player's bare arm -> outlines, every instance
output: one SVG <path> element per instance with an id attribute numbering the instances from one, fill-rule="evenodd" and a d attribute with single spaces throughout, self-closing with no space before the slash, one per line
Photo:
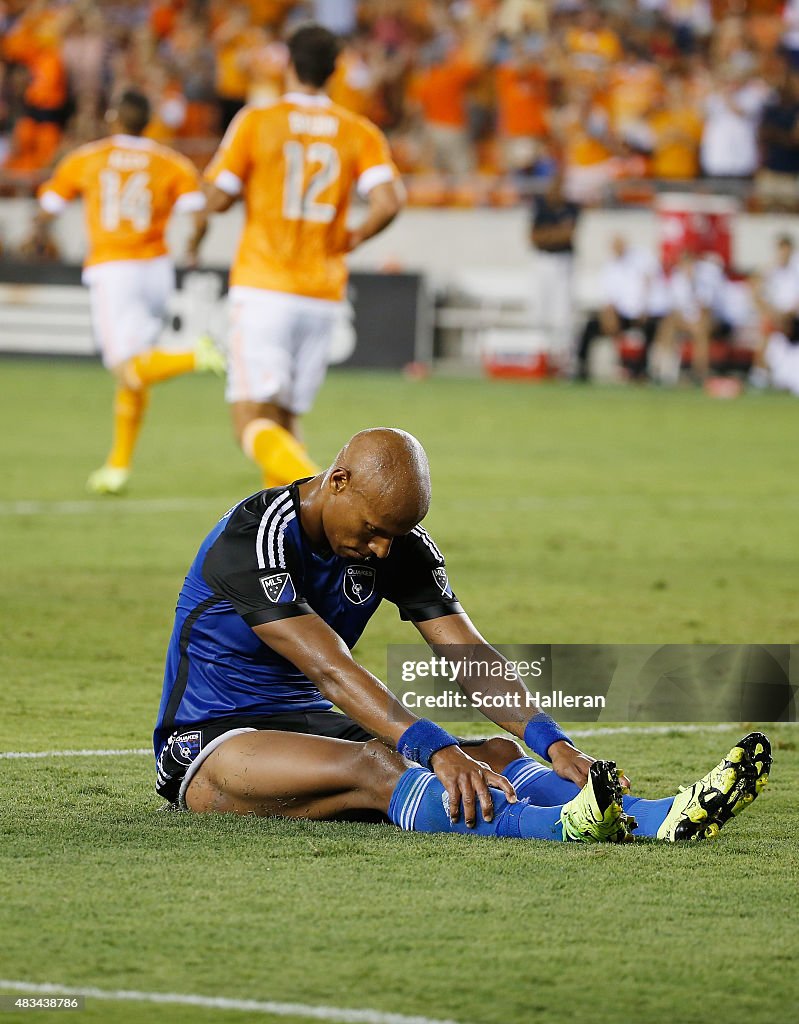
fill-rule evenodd
<path id="1" fill-rule="evenodd" d="M 227 192 L 216 185 L 206 180 L 203 184 L 203 191 L 206 197 L 206 210 L 208 214 L 219 213 L 224 212 L 231 207 L 238 198 L 238 194 L 234 192 Z"/>
<path id="2" fill-rule="evenodd" d="M 376 186 L 369 192 L 367 214 L 362 224 L 348 234 L 347 250 L 351 251 L 389 226 L 405 205 L 406 193 L 400 180 L 396 179 Z"/>
<path id="3" fill-rule="evenodd" d="M 272 649 L 295 665 L 317 686 L 322 694 L 355 721 L 393 747 L 397 747 L 401 737 L 419 719 L 407 710 L 380 680 L 354 661 L 341 638 L 317 615 L 303 615 L 253 627 L 257 636 Z M 487 821 L 492 819 L 493 807 L 489 786 L 501 789 L 511 801 L 516 799 L 513 786 L 503 777 L 472 758 L 455 744 L 441 749 L 431 757 L 431 766 L 449 794 L 452 821 L 457 821 L 461 804 L 466 822 L 473 825 L 477 800 Z"/>
<path id="4" fill-rule="evenodd" d="M 186 246 L 185 257 L 184 257 L 187 267 L 194 268 L 198 265 L 200 247 L 207 233 L 209 221 L 207 210 L 200 210 L 192 213 L 192 230 Z"/>
<path id="5" fill-rule="evenodd" d="M 48 241 L 53 223 L 57 217 L 57 213 L 51 213 L 40 207 L 39 207 L 32 221 L 30 233 L 23 243 L 22 248 L 23 251 L 33 251 L 39 246 Z"/>
<path id="6" fill-rule="evenodd" d="M 477 691 L 502 695 L 518 695 L 518 706 L 524 710 L 515 717 L 510 717 L 499 709 L 484 708 L 483 712 L 487 718 L 519 739 L 529 740 L 528 727 L 531 720 L 542 713 L 522 680 L 503 670 L 502 676 L 497 677 L 488 672 L 485 676 L 471 675 L 459 678 L 458 684 L 467 696 Z M 498 661 L 508 665 L 507 660 L 484 639 L 466 614 L 453 614 L 417 623 L 417 629 L 435 652 L 446 657 L 447 647 L 453 645 L 474 650 L 474 663 Z M 551 761 L 553 767 L 560 776 L 581 786 L 585 784 L 590 767 L 595 758 L 582 752 L 566 739 L 556 739 L 547 748 L 536 751 Z M 629 787 L 629 781 L 625 776 L 623 783 Z"/>

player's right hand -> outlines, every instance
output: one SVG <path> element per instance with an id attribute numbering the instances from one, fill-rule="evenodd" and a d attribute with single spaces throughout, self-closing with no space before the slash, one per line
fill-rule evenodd
<path id="1" fill-rule="evenodd" d="M 573 782 L 581 788 L 586 784 L 590 767 L 596 759 L 576 748 L 568 741 L 557 741 L 550 746 L 548 753 L 553 768 L 559 776 Z M 619 778 L 623 789 L 627 790 L 631 789 L 631 782 L 625 773 Z"/>
<path id="2" fill-rule="evenodd" d="M 460 746 L 452 745 L 443 748 L 432 755 L 430 762 L 432 769 L 445 788 L 449 798 L 449 815 L 452 823 L 458 822 L 462 804 L 465 823 L 470 829 L 476 826 L 477 800 L 485 820 L 493 820 L 494 808 L 489 786 L 502 790 L 510 802 L 516 802 L 515 790 L 509 780 L 491 770 L 487 764 L 473 760 Z"/>

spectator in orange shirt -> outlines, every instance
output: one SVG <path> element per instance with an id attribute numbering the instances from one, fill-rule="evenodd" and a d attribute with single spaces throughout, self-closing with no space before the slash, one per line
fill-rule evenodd
<path id="1" fill-rule="evenodd" d="M 648 136 L 646 119 L 663 88 L 662 74 L 656 63 L 640 54 L 630 47 L 625 47 L 624 57 L 611 68 L 608 81 L 608 106 L 611 126 L 615 134 L 626 143 L 636 148 L 646 148 Z"/>
<path id="2" fill-rule="evenodd" d="M 610 127 L 607 111 L 590 89 L 578 84 L 571 88 L 569 102 L 558 110 L 553 120 L 556 137 L 562 150 L 565 173 L 565 189 L 569 196 L 582 202 L 594 202 L 601 198 L 603 190 L 613 178 L 616 170 L 614 158 L 618 148 Z"/>
<path id="3" fill-rule="evenodd" d="M 328 93 L 333 102 L 361 116 L 369 117 L 372 113 L 375 102 L 375 96 L 379 81 L 380 62 L 379 56 L 373 52 L 369 36 L 363 33 L 358 33 L 345 43 L 337 62 L 336 69 L 329 83 Z"/>
<path id="4" fill-rule="evenodd" d="M 230 8 L 228 16 L 218 27 L 214 33 L 213 40 L 216 53 L 216 91 L 220 120 L 220 127 L 222 131 L 226 130 L 234 116 L 245 105 L 249 83 L 249 77 L 246 70 L 246 56 L 249 49 L 257 39 L 257 32 L 250 24 L 249 12 L 241 4 Z"/>
<path id="5" fill-rule="evenodd" d="M 255 29 L 251 45 L 242 56 L 243 66 L 248 78 L 247 104 L 264 104 L 278 99 L 283 92 L 283 83 L 288 61 L 288 52 L 285 44 L 276 37 L 275 32 L 268 28 Z"/>
<path id="6" fill-rule="evenodd" d="M 149 27 L 155 37 L 160 40 L 166 40 L 174 30 L 177 22 L 179 10 L 183 5 L 182 0 L 151 0 L 149 12 Z"/>
<path id="7" fill-rule="evenodd" d="M 516 41 L 508 58 L 497 67 L 495 75 L 497 111 L 497 134 L 501 146 L 503 169 L 509 172 L 517 172 L 531 168 L 540 154 L 543 141 L 546 137 L 548 128 L 548 82 L 546 74 L 532 54 L 526 51 L 522 41 Z"/>
<path id="8" fill-rule="evenodd" d="M 287 16 L 293 8 L 297 6 L 298 0 L 244 0 L 248 9 L 250 23 L 257 26 L 267 26 L 271 28 L 281 28 Z"/>
<path id="9" fill-rule="evenodd" d="M 667 80 L 665 96 L 656 105 L 647 122 L 651 135 L 651 172 L 655 178 L 678 179 L 693 179 L 699 175 L 699 149 L 703 128 L 702 118 L 686 96 L 686 85 L 683 78 L 675 77 Z"/>
<path id="10" fill-rule="evenodd" d="M 573 57 L 573 62 L 576 67 L 592 71 L 603 69 L 620 59 L 622 52 L 619 38 L 613 30 L 607 27 L 604 13 L 589 5 L 580 12 L 576 24 L 567 30 L 564 41 L 566 49 Z"/>
<path id="11" fill-rule="evenodd" d="M 490 40 L 486 33 L 474 32 L 469 39 L 461 41 L 438 37 L 422 57 L 423 66 L 411 80 L 408 97 L 421 116 L 433 166 L 444 173 L 463 174 L 471 172 L 475 165 L 475 156 L 469 133 L 467 100 L 469 87 L 478 79 Z"/>
<path id="12" fill-rule="evenodd" d="M 24 93 L 24 114 L 16 123 L 12 138 L 11 157 L 6 165 L 9 170 L 24 172 L 45 168 L 52 160 L 59 146 L 67 110 L 67 76 L 59 50 L 59 25 L 63 16 L 51 13 L 45 4 L 33 4 L 4 40 L 4 52 L 9 59 L 25 66 L 30 77 Z"/>
<path id="13" fill-rule="evenodd" d="M 157 59 L 149 69 L 144 82 L 146 95 L 155 99 L 152 103 L 152 116 L 144 137 L 165 145 L 171 146 L 186 120 L 187 104 L 180 81 L 171 71 L 168 63 Z"/>

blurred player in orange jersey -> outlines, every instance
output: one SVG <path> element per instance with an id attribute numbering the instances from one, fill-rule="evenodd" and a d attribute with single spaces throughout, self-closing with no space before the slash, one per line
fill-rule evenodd
<path id="1" fill-rule="evenodd" d="M 307 25 L 295 31 L 288 43 L 287 93 L 269 107 L 246 107 L 235 118 L 206 172 L 209 212 L 224 211 L 241 195 L 245 203 L 245 224 L 230 276 L 231 323 L 229 340 L 227 396 L 237 437 L 243 449 L 262 469 L 267 486 L 278 486 L 318 472 L 298 438 L 298 417 L 309 410 L 325 375 L 332 335 L 347 283 L 346 253 L 384 229 L 399 212 L 405 196 L 384 135 L 369 121 L 332 103 L 323 89 L 336 67 L 338 38 L 319 25 Z M 354 185 L 369 204 L 364 221 L 355 231 L 348 230 L 347 217 Z"/>
<path id="2" fill-rule="evenodd" d="M 191 351 L 164 351 L 157 347 L 175 282 L 173 266 L 165 242 L 165 228 L 172 210 L 191 212 L 196 220 L 189 255 L 195 254 L 205 230 L 205 201 L 197 171 L 184 157 L 142 136 L 150 117 L 150 105 L 144 94 L 128 89 L 107 116 L 112 136 L 80 147 L 58 163 L 50 179 L 39 190 L 40 208 L 33 237 L 47 234 L 50 222 L 72 199 L 83 196 L 88 244 L 83 278 L 90 290 L 93 325 L 104 363 L 117 377 L 113 443 L 105 465 L 90 475 L 87 488 L 96 493 L 120 493 L 128 482 L 134 449 L 151 385 L 185 373 L 208 370 L 222 374 L 225 362 L 208 339 L 201 339 Z"/>

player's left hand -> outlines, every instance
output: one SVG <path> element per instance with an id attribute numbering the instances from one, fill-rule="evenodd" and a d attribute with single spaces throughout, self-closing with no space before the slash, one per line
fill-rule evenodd
<path id="1" fill-rule="evenodd" d="M 550 746 L 548 752 L 553 768 L 559 776 L 573 782 L 582 788 L 587 781 L 589 768 L 596 759 L 584 753 L 566 741 L 558 741 Z M 624 789 L 630 789 L 632 783 L 624 774 L 620 779 L 621 784 Z"/>
<path id="2" fill-rule="evenodd" d="M 448 794 L 450 820 L 454 823 L 459 820 L 462 808 L 465 823 L 470 829 L 476 826 L 478 803 L 485 821 L 493 820 L 494 810 L 490 787 L 502 790 L 509 802 L 516 802 L 515 790 L 509 780 L 491 770 L 487 764 L 473 760 L 459 745 L 452 745 L 441 749 L 431 756 L 431 767 Z"/>

